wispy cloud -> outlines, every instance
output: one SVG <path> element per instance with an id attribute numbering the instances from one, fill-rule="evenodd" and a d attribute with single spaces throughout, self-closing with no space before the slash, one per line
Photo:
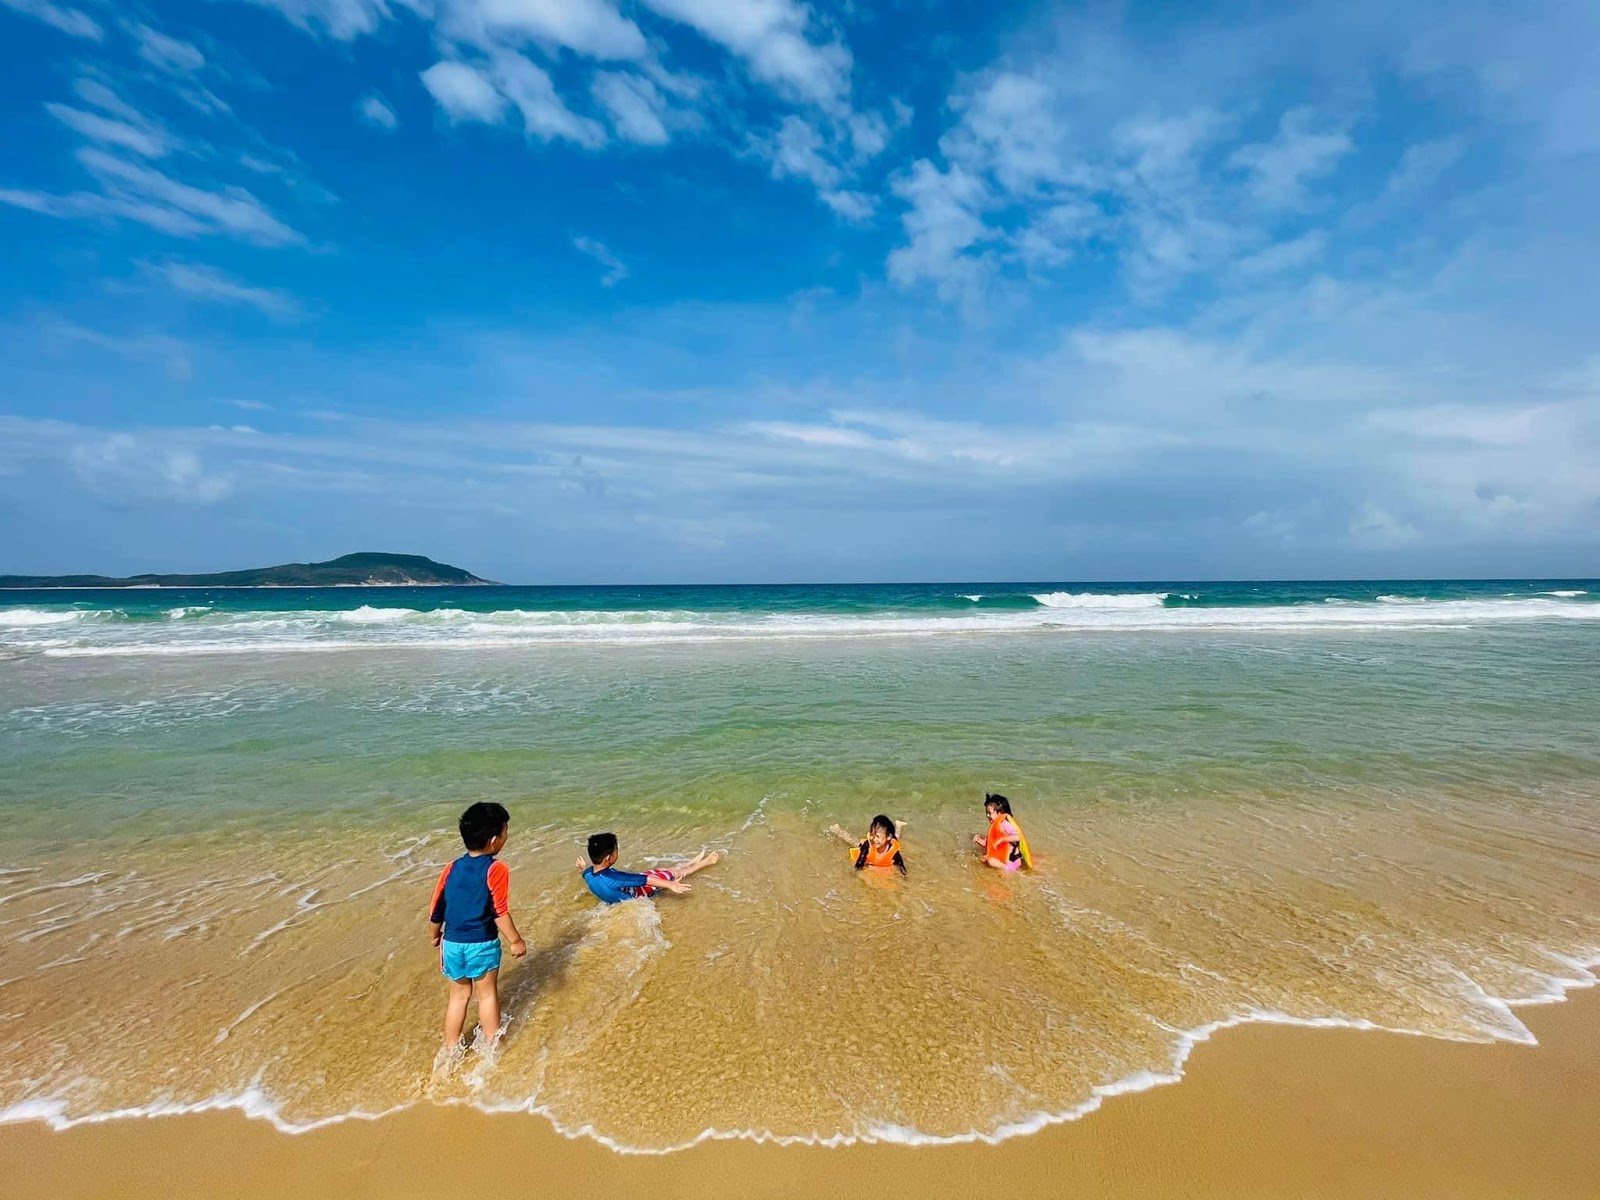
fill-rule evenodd
<path id="1" fill-rule="evenodd" d="M 0 0 L 0 4 L 14 12 L 36 19 L 68 35 L 89 40 L 100 41 L 103 37 L 103 29 L 93 18 L 79 9 L 53 3 L 49 0 Z"/>
<path id="2" fill-rule="evenodd" d="M 604 269 L 600 281 L 602 287 L 610 288 L 628 278 L 630 269 L 601 242 L 588 236 L 577 236 L 572 239 L 574 248 L 600 265 Z"/>
<path id="3" fill-rule="evenodd" d="M 302 314 L 301 304 L 292 296 L 280 290 L 251 286 L 215 268 L 206 265 L 169 260 L 163 262 L 146 264 L 146 271 L 154 278 L 177 292 L 198 299 L 254 308 L 266 315 L 281 320 L 292 319 Z"/>
<path id="4" fill-rule="evenodd" d="M 341 41 L 347 41 L 376 30 L 394 11 L 385 0 L 249 0 L 261 6 L 277 10 L 293 24 L 309 32 L 325 34 Z"/>
<path id="5" fill-rule="evenodd" d="M 206 58 L 200 49 L 191 43 L 168 35 L 148 25 L 135 22 L 129 25 L 129 31 L 136 40 L 138 56 L 146 63 L 162 71 L 180 74 L 188 74 L 201 70 L 206 64 Z"/>
<path id="6" fill-rule="evenodd" d="M 363 97 L 358 106 L 358 113 L 366 123 L 385 130 L 394 130 L 398 124 L 398 119 L 394 111 L 384 99 L 375 93 Z"/>
<path id="7" fill-rule="evenodd" d="M 111 146 L 149 158 L 160 158 L 175 148 L 171 136 L 148 119 L 132 113 L 122 120 L 52 102 L 44 106 L 49 114 L 87 140 Z"/>

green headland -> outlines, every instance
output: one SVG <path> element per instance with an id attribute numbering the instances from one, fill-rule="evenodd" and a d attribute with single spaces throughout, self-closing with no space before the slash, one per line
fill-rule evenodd
<path id="1" fill-rule="evenodd" d="M 40 576 L 0 575 L 0 588 L 20 589 L 45 588 L 176 587 L 197 588 L 218 587 L 433 586 L 486 585 L 492 583 L 462 569 L 416 555 L 361 552 L 318 563 L 292 563 L 253 569 L 203 574 L 144 574 L 121 578 L 93 575 Z"/>

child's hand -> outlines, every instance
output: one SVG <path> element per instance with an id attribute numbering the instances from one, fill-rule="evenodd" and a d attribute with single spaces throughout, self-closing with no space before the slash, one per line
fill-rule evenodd
<path id="1" fill-rule="evenodd" d="M 586 870 L 588 865 L 583 857 L 579 856 L 576 860 L 576 867 L 580 872 Z"/>
<path id="2" fill-rule="evenodd" d="M 984 836 L 975 834 L 973 837 L 973 844 L 980 846 L 986 846 L 986 840 Z"/>
<path id="3" fill-rule="evenodd" d="M 691 890 L 691 885 L 685 882 L 677 880 L 661 880 L 659 886 L 675 894 L 685 894 Z"/>
<path id="4" fill-rule="evenodd" d="M 512 955 L 517 958 L 523 958 L 527 953 L 527 945 L 524 939 L 519 937 L 510 943 L 509 949 Z"/>
<path id="5" fill-rule="evenodd" d="M 430 942 L 432 946 L 436 948 L 441 945 L 442 937 L 442 930 L 435 929 L 430 932 Z"/>
<path id="6" fill-rule="evenodd" d="M 848 840 L 848 836 L 838 823 L 834 823 L 825 831 L 836 837 Z"/>

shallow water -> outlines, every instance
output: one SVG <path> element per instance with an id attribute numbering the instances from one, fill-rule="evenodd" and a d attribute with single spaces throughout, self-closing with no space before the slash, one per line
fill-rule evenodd
<path id="1" fill-rule="evenodd" d="M 618 625 L 584 613 L 645 612 L 644 625 L 721 624 L 709 639 L 515 636 L 484 645 L 461 624 L 529 622 L 506 611 L 430 618 L 407 596 L 232 597 L 220 618 L 134 615 L 195 606 L 169 596 L 99 599 L 88 610 L 19 597 L 0 621 L 0 1109 L 61 1120 L 227 1101 L 296 1126 L 423 1101 L 530 1110 L 623 1147 L 662 1150 L 713 1131 L 799 1138 L 1000 1136 L 1091 1108 L 1098 1094 L 1170 1076 L 1194 1029 L 1259 1016 L 1360 1023 L 1456 1038 L 1525 1038 L 1510 1001 L 1558 994 L 1600 950 L 1600 703 L 1597 605 L 1581 582 L 1543 585 L 1367 585 L 1360 594 L 1195 599 L 1060 601 L 1082 589 L 1034 587 L 1056 606 L 1007 600 L 985 629 L 954 605 L 865 598 L 732 604 L 641 593 L 632 608 L 566 608 L 568 626 Z M 510 1029 L 496 1056 L 433 1072 L 443 990 L 423 924 L 433 876 L 460 848 L 450 826 L 465 803 L 488 797 L 512 808 L 513 908 L 534 952 L 502 976 Z M 571 867 L 585 833 L 617 829 L 625 863 L 653 866 L 710 846 L 727 852 L 686 897 L 597 909 Z M 1009 794 L 1040 860 L 1031 875 L 1000 877 L 971 856 L 984 790 Z M 863 878 L 821 831 L 835 820 L 856 831 L 878 810 L 906 821 L 907 879 Z M 245 624 L 299 621 L 294 653 Z M 220 654 L 171 629 L 213 618 Z M 894 633 L 828 626 L 836 620 L 900 622 Z M 120 613 L 47 621 L 15 614 Z"/>

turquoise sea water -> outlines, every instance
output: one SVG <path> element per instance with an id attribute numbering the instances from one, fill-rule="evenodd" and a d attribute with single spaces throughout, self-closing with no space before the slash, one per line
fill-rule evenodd
<path id="1" fill-rule="evenodd" d="M 0 1114 L 57 1121 L 230 1102 L 293 1127 L 420 1102 L 526 1110 L 630 1149 L 665 1149 L 710 1133 L 809 1138 L 1004 1136 L 1090 1109 L 1102 1094 L 1170 1078 L 1197 1030 L 1248 1018 L 1336 1021 L 1455 1037 L 1525 1037 L 1511 1002 L 1560 994 L 1600 951 L 1600 583 L 1551 581 L 1304 584 L 983 584 L 821 588 L 383 589 L 8 593 L 0 606 Z M 536 953 L 506 973 L 510 1033 L 495 1059 L 433 1069 L 439 992 L 418 919 L 463 805 L 490 797 L 512 808 L 513 901 Z M 584 834 L 617 829 L 627 863 L 656 864 L 711 846 L 727 854 L 688 897 L 597 912 L 571 867 Z M 971 855 L 984 790 L 1009 794 L 1041 860 L 1028 877 L 994 878 Z M 857 878 L 823 830 L 835 820 L 858 832 L 877 810 L 908 822 L 906 880 Z M 584 1068 L 597 1047 L 629 1064 L 626 1086 Z M 638 1110 L 637 1080 L 674 1088 L 674 1103 Z M 64 994 L 77 1001 L 72 1022 L 36 1020 Z"/>

